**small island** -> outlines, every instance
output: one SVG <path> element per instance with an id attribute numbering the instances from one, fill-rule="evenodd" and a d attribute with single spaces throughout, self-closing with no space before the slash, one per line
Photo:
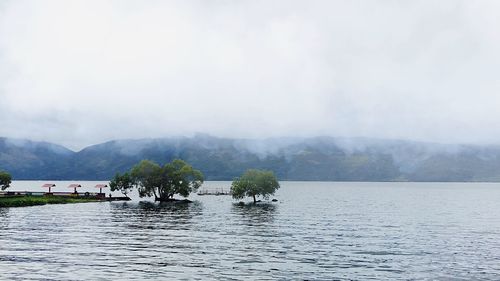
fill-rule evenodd
<path id="1" fill-rule="evenodd" d="M 255 169 L 249 169 L 240 177 L 235 179 L 232 183 L 231 188 L 231 194 L 234 199 L 242 199 L 246 197 L 252 197 L 254 206 L 257 202 L 257 196 L 261 196 L 265 199 L 269 199 L 270 196 L 275 194 L 276 190 L 280 188 L 280 185 L 277 178 L 272 171 L 261 170 Z M 244 202 L 240 202 L 239 205 L 244 205 Z"/>
<path id="2" fill-rule="evenodd" d="M 204 177 L 201 171 L 195 169 L 186 162 L 180 159 L 176 159 L 162 166 L 150 160 L 143 160 L 134 166 L 130 171 L 123 174 L 117 173 L 114 178 L 110 181 L 110 185 L 111 191 L 120 191 L 125 195 L 136 187 L 140 197 L 154 197 L 156 202 L 172 202 L 189 203 L 189 199 L 175 199 L 173 195 L 179 195 L 186 198 L 193 192 L 197 191 L 204 181 Z"/>

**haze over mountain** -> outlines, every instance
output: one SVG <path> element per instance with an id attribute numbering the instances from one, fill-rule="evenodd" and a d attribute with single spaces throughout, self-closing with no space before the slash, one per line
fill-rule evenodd
<path id="1" fill-rule="evenodd" d="M 500 65 L 500 1 L 366 1 L 361 4 L 357 1 L 205 1 L 63 0 L 43 1 L 25 0 L 20 1 L 0 1 L 0 135 L 12 139 L 2 139 L 0 149 L 0 167 L 9 171 L 18 179 L 108 179 L 115 171 L 124 171 L 143 157 L 165 162 L 175 157 L 183 158 L 204 171 L 208 179 L 231 179 L 250 166 L 275 170 L 281 179 L 326 180 L 498 180 L 498 147 L 487 144 L 500 144 L 500 81 L 497 76 Z M 42 140 L 63 145 L 19 140 L 14 139 Z M 197 131 L 220 137 L 196 136 Z"/>
<path id="2" fill-rule="evenodd" d="M 449 143 L 500 143 L 500 81 L 497 74 L 500 67 L 500 1 L 459 1 L 451 0 L 429 1 L 307 1 L 287 0 L 265 1 L 208 1 L 60 0 L 44 1 L 25 0 L 21 1 L 0 1 L 0 136 L 49 141 L 77 150 L 106 140 L 180 135 L 193 136 L 197 131 L 227 138 L 269 138 L 286 136 L 313 137 L 322 135 L 352 137 L 362 136 L 386 139 L 401 139 Z"/>
<path id="3" fill-rule="evenodd" d="M 124 172 L 142 159 L 150 159 L 160 163 L 165 163 L 175 158 L 184 159 L 203 172 L 208 180 L 231 180 L 248 168 L 261 168 L 275 171 L 280 180 L 362 181 L 500 181 L 500 146 L 451 145 L 417 142 L 360 138 L 338 138 L 326 137 L 304 138 L 275 138 L 259 140 L 219 138 L 206 135 L 198 135 L 191 138 L 185 137 L 127 140 L 117 140 L 87 147 L 77 152 L 72 151 L 61 146 L 49 143 L 4 138 L 0 138 L 0 169 L 4 169 L 12 173 L 14 179 L 108 180 L 117 172 Z"/>

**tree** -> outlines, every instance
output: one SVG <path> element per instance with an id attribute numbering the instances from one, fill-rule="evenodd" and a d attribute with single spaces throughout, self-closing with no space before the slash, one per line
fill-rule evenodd
<path id="1" fill-rule="evenodd" d="M 11 181 L 12 179 L 10 174 L 6 172 L 2 171 L 0 171 L 0 189 L 3 190 L 8 189 L 6 188 L 10 187 Z"/>
<path id="2" fill-rule="evenodd" d="M 272 171 L 261 170 L 253 169 L 249 169 L 240 177 L 235 179 L 232 183 L 231 188 L 232 195 L 234 199 L 241 199 L 245 197 L 252 197 L 255 205 L 256 201 L 257 203 L 256 196 L 261 196 L 266 199 L 271 195 L 273 195 L 280 186 L 278 181 L 276 177 Z"/>
<path id="3" fill-rule="evenodd" d="M 203 182 L 203 175 L 200 171 L 195 169 L 184 161 L 179 159 L 176 159 L 171 162 L 166 164 L 162 167 L 153 161 L 147 160 L 142 161 L 131 169 L 131 174 L 137 184 L 140 197 L 150 196 L 154 196 L 156 201 L 166 201 L 173 200 L 173 195 L 178 194 L 184 197 L 188 197 L 191 192 L 195 192 L 201 185 Z"/>
<path id="4" fill-rule="evenodd" d="M 116 173 L 114 177 L 110 182 L 110 190 L 113 191 L 119 191 L 126 196 L 130 192 L 131 192 L 136 184 L 136 183 L 130 173 L 126 172 L 123 174 Z"/>

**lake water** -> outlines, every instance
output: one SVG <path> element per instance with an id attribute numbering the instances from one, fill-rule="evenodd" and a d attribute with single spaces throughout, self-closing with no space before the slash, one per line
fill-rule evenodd
<path id="1" fill-rule="evenodd" d="M 500 184 L 472 183 L 361 183 L 284 182 L 275 197 L 279 202 L 249 207 L 236 206 L 229 196 L 190 196 L 194 203 L 187 205 L 160 205 L 134 198 L 131 202 L 111 202 L 39 206 L 22 208 L 0 208 L 0 280 L 211 280 L 384 280 L 500 280 Z M 41 182 L 14 182 L 12 190 L 40 190 Z M 229 188 L 230 182 L 207 182 L 205 188 Z M 95 182 L 81 182 L 84 186 L 81 191 L 94 191 Z M 66 191 L 67 182 L 55 182 L 59 186 L 53 191 Z"/>

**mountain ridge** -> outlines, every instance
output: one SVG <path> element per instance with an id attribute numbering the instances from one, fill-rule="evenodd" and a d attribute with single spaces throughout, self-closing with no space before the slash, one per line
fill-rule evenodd
<path id="1" fill-rule="evenodd" d="M 249 168 L 257 168 L 273 170 L 281 180 L 332 181 L 500 181 L 500 146 L 463 145 L 457 144 L 449 145 L 424 142 L 362 138 L 317 137 L 301 138 L 238 139 L 220 138 L 206 135 L 197 135 L 193 137 L 151 138 L 114 140 L 89 146 L 76 152 L 54 143 L 5 138 L 0 138 L 0 170 L 5 170 L 11 173 L 14 179 L 63 180 L 108 180 L 117 172 L 124 172 L 142 159 L 149 159 L 163 164 L 177 158 L 184 159 L 205 174 L 207 180 L 231 180 Z"/>

